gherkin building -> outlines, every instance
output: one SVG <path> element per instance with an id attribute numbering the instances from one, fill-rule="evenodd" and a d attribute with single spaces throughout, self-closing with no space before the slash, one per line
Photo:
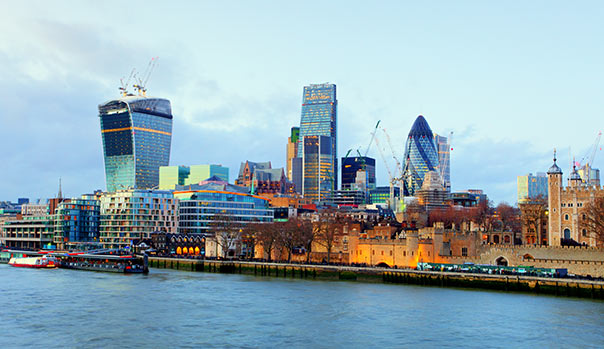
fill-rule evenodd
<path id="1" fill-rule="evenodd" d="M 424 117 L 420 114 L 415 121 L 408 136 L 405 147 L 404 160 L 402 178 L 404 185 L 404 196 L 412 196 L 421 188 L 425 174 L 430 171 L 438 171 L 438 154 L 434 142 L 433 133 Z"/>

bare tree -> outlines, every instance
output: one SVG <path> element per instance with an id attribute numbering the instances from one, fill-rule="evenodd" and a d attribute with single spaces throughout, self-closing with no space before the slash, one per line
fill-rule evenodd
<path id="1" fill-rule="evenodd" d="M 315 239 L 315 230 L 313 224 L 310 220 L 297 217 L 290 219 L 295 230 L 298 242 L 306 251 L 306 262 L 309 263 L 312 250 L 312 244 Z"/>
<path id="2" fill-rule="evenodd" d="M 604 197 L 599 197 L 592 200 L 584 207 L 583 212 L 584 215 L 583 222 L 595 238 L 598 246 L 602 245 L 604 242 Z"/>
<path id="3" fill-rule="evenodd" d="M 503 231 L 507 229 L 512 232 L 516 233 L 520 231 L 520 212 L 518 208 L 511 206 L 505 202 L 501 202 L 495 209 L 499 217 L 501 224 L 501 230 Z"/>
<path id="4" fill-rule="evenodd" d="M 237 253 L 237 247 L 241 244 L 242 230 L 240 225 L 235 222 L 232 216 L 228 215 L 215 215 L 211 225 L 214 231 L 217 245 L 219 246 L 222 252 L 222 256 L 225 258 L 230 257 L 229 252 L 233 249 Z"/>
<path id="5" fill-rule="evenodd" d="M 256 238 L 262 246 L 264 251 L 267 255 L 267 258 L 269 262 L 272 260 L 272 254 L 277 244 L 278 230 L 277 230 L 274 222 L 259 225 L 256 234 Z"/>
<path id="6" fill-rule="evenodd" d="M 319 220 L 315 226 L 315 235 L 317 243 L 321 245 L 326 248 L 327 252 L 327 263 L 330 263 L 331 252 L 333 248 L 335 241 L 337 235 L 343 224 L 342 218 L 337 215 L 337 212 L 329 210 L 319 216 Z"/>
<path id="7" fill-rule="evenodd" d="M 526 236 L 523 236 L 523 244 L 531 243 L 542 244 L 546 238 L 545 235 L 540 226 L 544 219 L 546 219 L 547 200 L 542 195 L 528 200 L 526 200 L 518 204 L 520 211 L 521 211 L 520 220 L 522 226 L 522 230 L 526 232 Z"/>

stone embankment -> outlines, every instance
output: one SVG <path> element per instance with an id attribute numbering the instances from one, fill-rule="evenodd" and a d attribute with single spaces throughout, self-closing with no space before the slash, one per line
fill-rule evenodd
<path id="1" fill-rule="evenodd" d="M 247 274 L 249 275 L 322 280 L 342 280 L 351 281 L 422 285 L 429 286 L 473 288 L 503 291 L 529 292 L 543 294 L 600 299 L 604 299 L 604 282 L 569 278 L 547 278 L 511 275 L 496 275 L 427 271 L 420 271 L 409 269 L 387 269 L 381 268 L 323 265 L 313 265 L 235 261 L 202 260 L 171 258 L 150 257 L 149 266 L 153 268 L 166 268 L 186 271 Z"/>

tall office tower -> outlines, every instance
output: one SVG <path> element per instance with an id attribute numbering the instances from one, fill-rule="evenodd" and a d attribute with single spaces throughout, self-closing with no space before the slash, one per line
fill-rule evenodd
<path id="1" fill-rule="evenodd" d="M 517 199 L 519 203 L 528 202 L 539 197 L 545 200 L 548 196 L 548 179 L 545 173 L 537 173 L 536 177 L 531 174 L 521 176 L 517 176 Z"/>
<path id="2" fill-rule="evenodd" d="M 449 141 L 447 137 L 444 137 L 434 133 L 435 146 L 437 150 L 438 154 L 438 160 L 439 164 L 438 171 L 441 178 L 443 182 L 442 184 L 446 191 L 450 192 L 451 188 L 450 177 L 450 150 L 448 141 Z"/>
<path id="3" fill-rule="evenodd" d="M 286 170 L 286 175 L 289 181 L 294 181 L 293 176 L 293 159 L 297 157 L 298 149 L 298 145 L 300 129 L 299 127 L 292 127 L 291 130 L 290 137 L 288 137 L 287 149 Z"/>
<path id="4" fill-rule="evenodd" d="M 419 115 L 416 119 L 411 129 L 406 142 L 405 148 L 403 170 L 404 192 L 404 196 L 414 196 L 415 192 L 421 188 L 425 174 L 429 171 L 435 171 L 438 167 L 438 156 L 434 141 L 433 134 L 427 122 L 423 116 Z"/>
<path id="5" fill-rule="evenodd" d="M 309 136 L 323 136 L 330 137 L 331 147 L 328 154 L 322 155 L 329 155 L 329 159 L 323 162 L 322 166 L 330 167 L 329 172 L 333 175 L 331 187 L 337 190 L 338 179 L 337 171 L 338 167 L 337 150 L 337 111 L 336 84 L 325 83 L 307 86 L 304 87 L 300 127 L 298 150 L 298 157 L 302 157 L 304 137 Z M 315 190 L 309 190 L 303 189 L 303 192 Z M 305 178 L 302 183 L 306 183 Z"/>
<path id="6" fill-rule="evenodd" d="M 342 159 L 341 172 L 341 186 L 342 190 L 350 190 L 354 189 L 366 191 L 376 188 L 375 165 L 375 159 L 368 157 L 349 157 Z M 357 183 L 363 183 L 365 188 L 361 188 Z"/>
<path id="7" fill-rule="evenodd" d="M 334 179 L 332 150 L 333 148 L 332 137 L 326 136 L 306 136 L 303 138 L 304 144 L 302 150 L 302 182 L 303 188 L 302 193 L 305 197 L 315 201 L 323 201 L 328 199 L 335 186 Z"/>
<path id="8" fill-rule="evenodd" d="M 170 103 L 167 99 L 149 98 L 142 96 L 125 96 L 125 97 L 98 105 L 103 144 L 107 187 L 108 192 L 131 188 L 148 189 L 157 187 L 159 183 L 159 166 L 167 166 L 169 162 L 172 130 L 172 116 Z"/>

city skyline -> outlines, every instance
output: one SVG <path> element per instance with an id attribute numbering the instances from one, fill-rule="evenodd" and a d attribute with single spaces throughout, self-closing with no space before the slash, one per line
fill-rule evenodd
<path id="1" fill-rule="evenodd" d="M 142 69 L 151 57 L 160 56 L 159 64 L 149 82 L 149 95 L 171 99 L 175 114 L 171 165 L 217 163 L 235 171 L 241 161 L 271 159 L 276 167 L 285 167 L 284 147 L 290 127 L 300 119 L 299 88 L 308 84 L 328 81 L 338 85 L 340 150 L 367 146 L 372 125 L 380 118 L 402 156 L 403 139 L 418 113 L 427 117 L 434 132 L 445 135 L 454 130 L 451 158 L 452 191 L 480 187 L 494 201 L 516 202 L 516 176 L 547 170 L 554 146 L 559 150 L 559 163 L 566 179 L 572 154 L 579 159 L 587 152 L 601 127 L 602 62 L 602 48 L 595 44 L 603 31 L 597 24 L 603 8 L 599 3 L 571 6 L 562 2 L 496 5 L 479 3 L 428 5 L 389 3 L 372 6 L 346 5 L 347 17 L 321 29 L 332 35 L 319 36 L 320 29 L 305 25 L 308 18 L 332 18 L 309 7 L 293 10 L 281 6 L 241 4 L 242 9 L 254 14 L 253 18 L 232 12 L 219 4 L 191 4 L 165 7 L 124 4 L 124 11 L 140 14 L 125 24 L 107 15 L 115 3 L 88 5 L 56 2 L 53 6 L 13 4 L 0 16 L 2 32 L 18 33 L 0 41 L 0 70 L 5 78 L 0 84 L 0 102 L 3 106 L 1 138 L 5 154 L 0 190 L 5 201 L 19 197 L 46 198 L 55 195 L 59 176 L 67 197 L 104 188 L 103 158 L 95 108 L 101 101 L 117 98 L 119 80 L 135 66 Z M 378 185 L 387 185 L 387 175 L 374 146 L 368 155 L 376 159 Z M 165 24 L 145 27 L 147 35 L 132 37 L 121 33 L 140 31 L 141 26 L 161 13 Z M 326 59 L 314 63 L 309 47 L 333 49 Z M 344 7 L 342 2 L 323 5 L 334 12 Z M 274 31 L 267 18 L 277 18 L 281 31 Z M 316 37 L 310 45 L 297 40 L 308 36 Z M 599 169 L 604 160 L 598 152 L 594 166 Z M 198 35 L 201 43 L 193 45 L 188 35 Z"/>

